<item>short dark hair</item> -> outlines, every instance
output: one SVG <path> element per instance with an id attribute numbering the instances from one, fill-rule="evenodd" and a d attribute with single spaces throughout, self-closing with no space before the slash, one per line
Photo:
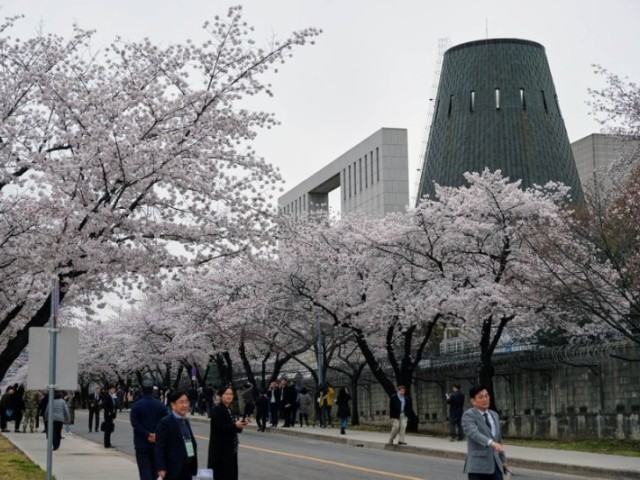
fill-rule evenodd
<path id="1" fill-rule="evenodd" d="M 231 386 L 223 386 L 225 387 L 221 387 L 217 392 L 217 395 L 221 397 L 226 391 L 230 389 L 234 394 L 235 397 L 235 389 Z"/>
<path id="2" fill-rule="evenodd" d="M 167 399 L 169 404 L 171 404 L 177 402 L 177 400 L 183 396 L 187 396 L 188 397 L 186 390 L 181 389 L 177 389 L 168 394 Z"/>
<path id="3" fill-rule="evenodd" d="M 478 385 L 470 388 L 469 393 L 469 397 L 471 398 L 475 398 L 475 396 L 479 393 L 484 390 L 488 391 L 487 387 L 484 385 Z"/>
<path id="4" fill-rule="evenodd" d="M 454 382 L 453 387 L 459 390 L 461 389 L 461 387 L 459 383 L 455 383 Z"/>

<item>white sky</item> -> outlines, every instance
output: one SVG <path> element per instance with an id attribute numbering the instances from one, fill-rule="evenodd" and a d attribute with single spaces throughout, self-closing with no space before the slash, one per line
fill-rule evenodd
<path id="1" fill-rule="evenodd" d="M 255 38 L 259 43 L 273 36 L 284 38 L 293 30 L 313 26 L 324 30 L 315 45 L 302 48 L 273 78 L 274 98 L 264 97 L 258 108 L 273 112 L 282 123 L 279 128 L 262 132 L 256 144 L 258 153 L 281 169 L 286 191 L 382 127 L 408 128 L 409 141 L 410 188 L 413 193 L 432 89 L 440 38 L 449 38 L 453 45 L 488 37 L 493 38 L 523 38 L 541 43 L 546 50 L 570 141 L 574 141 L 601 129 L 589 114 L 587 88 L 602 87 L 601 78 L 594 75 L 590 64 L 596 63 L 633 81 L 640 82 L 640 0 L 541 0 L 525 2 L 514 0 L 472 1 L 382 0 L 103 0 L 0 0 L 0 16 L 22 13 L 26 15 L 12 35 L 31 36 L 41 24 L 45 32 L 69 35 L 74 22 L 87 29 L 96 29 L 96 46 L 108 44 L 117 34 L 130 41 L 146 37 L 163 44 L 192 39 L 196 41 L 205 39 L 201 25 L 216 14 L 225 14 L 229 6 L 242 3 L 246 22 L 256 27 Z"/>

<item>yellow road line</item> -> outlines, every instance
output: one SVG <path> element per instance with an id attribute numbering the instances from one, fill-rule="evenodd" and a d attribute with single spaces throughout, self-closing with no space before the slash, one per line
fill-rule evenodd
<path id="1" fill-rule="evenodd" d="M 304 455 L 288 453 L 279 451 L 244 445 L 240 445 L 240 447 L 252 450 L 284 456 L 317 462 L 347 469 L 355 470 L 390 477 L 407 480 L 426 480 L 421 478 L 389 472 L 361 467 L 347 464 Z"/>

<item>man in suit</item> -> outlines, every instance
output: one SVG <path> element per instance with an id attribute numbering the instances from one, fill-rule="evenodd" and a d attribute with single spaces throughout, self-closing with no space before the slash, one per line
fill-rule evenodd
<path id="1" fill-rule="evenodd" d="M 99 431 L 100 417 L 100 410 L 102 406 L 102 401 L 101 388 L 96 386 L 94 394 L 91 394 L 88 399 L 89 427 L 89 432 L 92 432 L 92 428 L 95 424 L 95 431 L 98 432 Z"/>
<path id="2" fill-rule="evenodd" d="M 116 416 L 117 401 L 116 392 L 116 388 L 114 385 L 110 385 L 107 392 L 102 393 L 102 405 L 104 416 L 104 420 L 103 424 L 104 430 L 104 448 L 112 448 L 111 441 L 111 434 L 114 429 L 114 420 Z"/>
<path id="3" fill-rule="evenodd" d="M 467 444 L 468 452 L 464 467 L 464 473 L 468 474 L 468 480 L 503 480 L 503 475 L 507 468 L 505 450 L 502 444 L 502 438 L 498 413 L 489 410 L 490 400 L 489 392 L 485 386 L 481 385 L 470 388 L 469 396 L 472 407 L 463 414 L 462 421 L 462 426 L 468 440 Z"/>
<path id="4" fill-rule="evenodd" d="M 167 480 L 190 480 L 197 474 L 197 444 L 188 420 L 186 416 L 190 408 L 190 403 L 187 392 L 183 390 L 175 390 L 167 397 L 171 412 L 159 421 L 156 430 L 155 459 L 158 477 Z"/>
<path id="5" fill-rule="evenodd" d="M 405 385 L 400 385 L 397 387 L 397 391 L 390 399 L 389 410 L 389 414 L 392 421 L 392 428 L 388 444 L 392 445 L 396 436 L 398 436 L 398 445 L 406 445 L 405 438 L 405 433 L 407 425 L 407 417 L 405 412 L 409 410 L 408 406 L 409 398 L 405 396 L 406 390 Z"/>
<path id="6" fill-rule="evenodd" d="M 461 421 L 464 409 L 465 396 L 460 390 L 460 384 L 453 384 L 451 393 L 446 394 L 446 401 L 449 406 L 449 425 L 450 441 L 461 440 L 463 439 L 463 433 L 461 423 Z"/>
<path id="7" fill-rule="evenodd" d="M 160 420 L 167 415 L 167 409 L 161 402 L 153 397 L 153 382 L 150 380 L 143 380 L 142 389 L 142 397 L 135 401 L 130 407 L 130 421 L 134 431 L 134 442 L 136 461 L 138 467 L 140 480 L 157 480 L 154 453 L 154 449 L 156 441 L 156 427 Z"/>
<path id="8" fill-rule="evenodd" d="M 277 382 L 273 381 L 270 384 L 268 392 L 269 405 L 270 419 L 270 425 L 273 427 L 277 427 L 278 425 L 280 402 L 280 390 L 277 386 Z"/>

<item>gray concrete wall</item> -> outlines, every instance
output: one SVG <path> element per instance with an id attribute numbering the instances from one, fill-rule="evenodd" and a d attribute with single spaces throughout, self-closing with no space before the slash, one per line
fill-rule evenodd
<path id="1" fill-rule="evenodd" d="M 608 356 L 598 359 L 592 356 L 561 363 L 522 360 L 522 356 L 503 355 L 496 361 L 498 375 L 493 379 L 497 406 L 501 414 L 505 435 L 516 437 L 547 438 L 640 439 L 640 370 L 637 362 L 619 359 Z M 427 370 L 419 371 L 413 385 L 412 398 L 420 419 L 421 428 L 444 434 L 447 430 L 447 411 L 444 394 L 451 384 L 460 383 L 466 396 L 475 376 L 468 364 L 452 374 L 440 369 L 440 373 Z M 388 397 L 372 378 L 364 378 L 359 388 L 361 420 L 374 422 L 388 422 Z M 631 360 L 640 358 L 640 348 L 628 347 L 620 356 Z"/>

